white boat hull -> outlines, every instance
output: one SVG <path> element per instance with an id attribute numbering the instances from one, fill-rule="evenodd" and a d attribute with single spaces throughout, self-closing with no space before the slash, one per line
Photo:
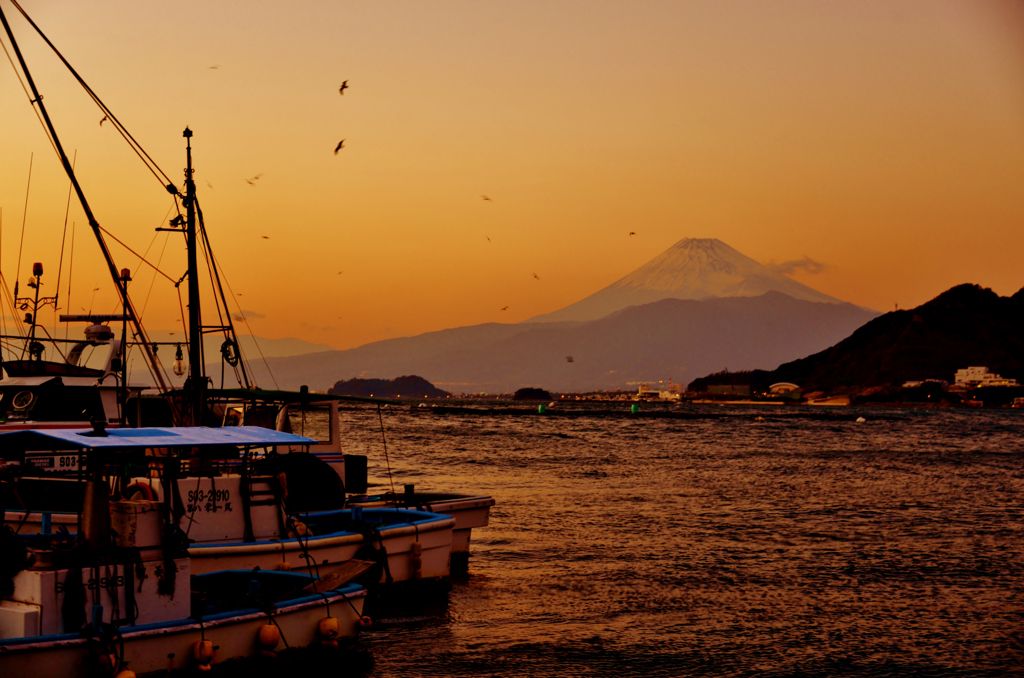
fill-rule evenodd
<path id="1" fill-rule="evenodd" d="M 489 521 L 490 508 L 495 504 L 495 500 L 488 496 L 454 495 L 438 494 L 436 499 L 428 492 L 423 496 L 423 500 L 416 499 L 413 507 L 423 511 L 452 516 L 455 520 L 452 538 L 452 554 L 468 555 L 469 551 L 472 529 L 487 526 Z M 350 505 L 367 507 L 408 506 L 401 495 L 397 495 L 398 499 L 394 500 L 389 497 L 366 497 L 348 501 Z"/>
<path id="2" fill-rule="evenodd" d="M 199 574 L 220 570 L 258 567 L 268 570 L 287 570 L 327 576 L 355 558 L 365 542 L 363 534 L 346 532 L 300 539 L 271 540 L 253 543 L 215 544 L 193 544 L 189 550 L 193 572 Z M 450 574 L 450 560 L 454 519 L 449 517 L 423 523 L 386 526 L 379 528 L 380 541 L 374 539 L 372 546 L 379 548 L 382 544 L 387 556 L 387 566 L 381 574 L 380 583 L 446 579 Z M 319 514 L 310 514 L 311 519 Z"/>
<path id="3" fill-rule="evenodd" d="M 211 641 L 216 648 L 214 662 L 253 656 L 268 648 L 261 647 L 258 641 L 259 629 L 270 622 L 265 612 L 252 611 L 247 614 L 206 621 L 201 625 L 190 619 L 178 624 L 152 624 L 140 627 L 124 627 L 120 629 L 124 643 L 124 661 L 129 669 L 140 675 L 159 671 L 188 669 L 196 666 L 192 649 L 202 638 Z M 341 638 L 354 638 L 358 633 L 366 592 L 361 589 L 347 593 L 333 591 L 279 604 L 273 617 L 289 647 L 306 647 L 319 642 L 318 625 L 323 617 L 332 616 L 339 620 Z M 0 676 L 59 676 L 63 678 L 77 678 L 86 676 L 89 641 L 72 634 L 42 637 L 35 642 L 16 643 L 0 641 Z"/>

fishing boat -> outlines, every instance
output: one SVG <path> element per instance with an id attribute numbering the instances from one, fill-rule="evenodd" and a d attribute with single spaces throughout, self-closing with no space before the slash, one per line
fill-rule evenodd
<path id="1" fill-rule="evenodd" d="M 402 493 L 388 492 L 375 495 L 352 496 L 347 498 L 347 505 L 367 508 L 374 507 L 396 507 L 413 508 L 423 511 L 451 516 L 455 521 L 453 531 L 451 551 L 453 559 L 464 561 L 468 559 L 472 529 L 487 526 L 489 522 L 490 509 L 495 503 L 494 498 L 484 495 L 479 495 L 416 491 L 414 484 L 406 484 Z"/>
<path id="2" fill-rule="evenodd" d="M 87 478 L 76 517 L 76 532 L 53 528 L 45 512 L 38 534 L 17 534 L 8 527 L 0 528 L 0 676 L 45 675 L 66 676 L 113 675 L 125 668 L 139 674 L 172 669 L 207 668 L 215 661 L 273 652 L 282 643 L 294 648 L 354 637 L 370 621 L 361 614 L 366 591 L 341 576 L 320 578 L 314 575 L 249 568 L 199 574 L 194 573 L 187 540 L 173 520 L 174 506 L 169 497 L 162 501 L 110 499 L 108 478 L 116 478 L 125 467 L 140 462 L 139 437 L 89 429 L 8 432 L 0 434 L 4 458 L 0 490 L 15 495 L 25 458 L 46 447 L 57 453 L 78 455 Z M 224 439 L 189 437 L 187 444 L 191 450 L 211 451 L 225 448 Z M 181 458 L 169 453 L 160 462 L 173 473 Z M 150 433 L 151 442 L 166 443 L 166 435 Z M 263 442 L 244 439 L 243 445 Z M 260 432 L 242 431 L 241 437 Z"/>
<path id="3" fill-rule="evenodd" d="M 157 355 L 161 343 L 150 341 L 129 294 L 130 271 L 116 267 L 101 228 L 69 161 L 1 7 L 0 17 L 32 99 L 91 228 L 121 301 L 122 313 L 116 316 L 61 316 L 62 320 L 88 321 L 87 342 L 109 345 L 109 356 L 98 372 L 83 372 L 74 348 L 65 356 L 57 341 L 50 339 L 53 357 L 44 361 L 43 340 L 35 334 L 39 309 L 49 303 L 47 297 L 39 298 L 42 266 L 35 278 L 35 296 L 27 349 L 30 360 L 9 361 L 0 375 L 0 410 L 9 402 L 12 409 L 7 420 L 10 428 L 72 427 L 100 419 L 109 427 L 258 425 L 287 432 L 291 427 L 290 412 L 318 405 L 326 407 L 329 416 L 328 437 L 304 447 L 334 471 L 343 491 L 333 504 L 318 506 L 319 510 L 340 510 L 347 507 L 345 494 L 366 494 L 366 456 L 343 453 L 338 401 L 364 399 L 311 393 L 306 389 L 294 392 L 259 389 L 249 374 L 239 344 L 220 271 L 210 245 L 195 186 L 190 129 L 184 129 L 186 157 L 183 190 L 179 190 L 63 58 L 58 56 L 91 95 L 106 118 L 125 138 L 154 175 L 160 178 L 174 202 L 175 217 L 158 230 L 179 234 L 185 241 L 187 257 L 186 273 L 176 284 L 187 281 L 187 339 L 167 347 L 174 350 L 173 374 L 185 378 L 182 388 L 171 387 L 171 377 Z M 457 553 L 467 553 L 471 528 L 486 525 L 492 498 L 448 495 L 445 501 L 430 502 L 430 507 L 457 517 L 459 533 L 455 540 Z M 129 385 L 129 350 L 140 349 L 156 397 L 146 397 L 141 386 Z M 215 389 L 207 374 L 203 339 L 220 335 L 221 386 Z M 217 322 L 203 321 L 199 259 L 203 255 L 210 277 Z M 294 463 L 285 471 L 288 484 L 295 486 L 312 481 Z M 56 49 L 19 5 L 14 5 L 51 48 Z M 75 415 L 44 415 L 50 402 L 60 404 L 53 411 L 71 411 Z M 233 373 L 239 388 L 225 388 L 224 374 Z M 362 504 L 398 506 L 396 502 L 373 498 Z M 99 397 L 102 408 L 78 401 Z M 120 322 L 120 339 L 116 339 L 115 329 L 109 322 Z M 61 456 L 49 456 L 60 463 Z M 8 400 L 5 389 L 12 391 Z"/>
<path id="4" fill-rule="evenodd" d="M 44 532 L 49 524 L 77 530 L 78 516 L 67 508 L 89 492 L 83 439 L 95 449 L 134 449 L 133 463 L 122 465 L 119 475 L 110 478 L 110 488 L 121 498 L 154 501 L 167 507 L 171 523 L 186 541 L 193 573 L 252 568 L 305 572 L 327 577 L 357 558 L 375 565 L 367 583 L 444 582 L 449 576 L 454 517 L 398 507 L 346 509 L 298 514 L 289 511 L 286 503 L 289 492 L 286 476 L 277 470 L 278 448 L 313 444 L 312 439 L 258 427 L 185 427 L 106 430 L 99 425 L 92 429 L 56 429 L 28 432 L 35 446 L 11 454 L 0 434 L 0 458 L 24 466 L 25 472 L 5 502 L 5 523 L 19 534 Z M 42 477 L 35 469 L 64 467 L 79 471 Z M 293 451 L 284 456 L 290 459 L 309 453 Z"/>

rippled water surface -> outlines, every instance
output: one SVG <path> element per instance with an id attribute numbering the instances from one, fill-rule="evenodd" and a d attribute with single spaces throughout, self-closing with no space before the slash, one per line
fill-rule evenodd
<path id="1" fill-rule="evenodd" d="M 415 482 L 417 489 L 479 493 L 495 497 L 490 527 L 474 530 L 468 572 L 457 576 L 446 600 L 392 605 L 358 641 L 370 659 L 357 673 L 367 678 L 460 676 L 1024 676 L 1024 411 L 859 410 L 848 408 L 660 408 L 645 405 L 638 416 L 629 415 L 628 404 L 555 407 L 543 416 L 528 404 L 470 404 L 471 410 L 391 407 L 382 414 L 394 487 Z M 369 455 L 371 481 L 389 490 L 388 472 L 376 408 L 343 411 L 347 451 Z"/>

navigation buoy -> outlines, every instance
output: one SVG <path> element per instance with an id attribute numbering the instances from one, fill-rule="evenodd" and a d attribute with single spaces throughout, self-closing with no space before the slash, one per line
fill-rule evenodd
<path id="1" fill-rule="evenodd" d="M 862 423 L 866 422 L 866 419 L 863 417 L 859 417 L 856 419 L 856 423 Z"/>
<path id="2" fill-rule="evenodd" d="M 631 413 L 635 414 L 639 412 L 639 405 L 637 404 L 632 404 L 631 409 Z"/>
<path id="3" fill-rule="evenodd" d="M 546 410 L 546 408 L 544 404 L 540 404 L 539 406 L 538 404 L 538 413 L 540 414 L 544 414 Z"/>

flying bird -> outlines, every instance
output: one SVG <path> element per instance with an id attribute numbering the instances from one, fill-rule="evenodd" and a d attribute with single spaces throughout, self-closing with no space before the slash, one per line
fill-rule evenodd
<path id="1" fill-rule="evenodd" d="M 251 185 L 255 185 L 255 181 L 259 179 L 262 175 L 263 174 L 258 174 L 256 175 L 250 179 L 246 179 L 245 181 L 249 184 Z"/>
<path id="2" fill-rule="evenodd" d="M 264 239 L 269 239 L 269 237 L 264 235 L 265 236 L 261 236 L 263 240 Z"/>
<path id="3" fill-rule="evenodd" d="M 629 236 L 634 236 L 635 234 L 635 232 L 629 232 Z"/>
<path id="4" fill-rule="evenodd" d="M 347 81 L 346 79 L 342 84 L 339 89 L 339 94 L 342 95 L 344 94 L 344 90 L 348 88 Z"/>
<path id="5" fill-rule="evenodd" d="M 343 271 L 339 271 L 338 274 L 339 275 L 343 274 Z"/>
<path id="6" fill-rule="evenodd" d="M 487 236 L 484 237 L 486 238 L 488 242 L 491 242 L 491 239 Z"/>
<path id="7" fill-rule="evenodd" d="M 535 273 L 533 273 L 533 278 L 537 279 L 535 280 L 540 280 L 540 277 Z"/>
<path id="8" fill-rule="evenodd" d="M 214 66 L 210 66 L 209 69 L 216 70 L 214 69 L 219 69 L 219 65 L 212 65 Z"/>
<path id="9" fill-rule="evenodd" d="M 237 296 L 243 296 L 243 294 L 241 293 L 237 293 Z"/>
<path id="10" fill-rule="evenodd" d="M 491 201 L 491 199 L 489 196 L 485 195 L 481 195 L 481 198 L 485 201 Z"/>
<path id="11" fill-rule="evenodd" d="M 345 139 L 342 139 L 338 144 L 334 150 L 334 154 L 337 155 L 339 151 L 343 149 Z"/>
<path id="12" fill-rule="evenodd" d="M 574 360 L 573 356 L 569 355 L 571 356 L 566 356 L 566 361 L 569 363 L 573 363 L 574 361 Z"/>
<path id="13" fill-rule="evenodd" d="M 206 183 L 209 188 L 213 189 L 212 183 L 211 185 L 210 182 L 207 181 Z"/>
<path id="14" fill-rule="evenodd" d="M 104 117 L 99 121 L 99 125 L 102 126 L 104 122 L 108 120 L 108 118 L 105 114 Z"/>
<path id="15" fill-rule="evenodd" d="M 501 311 L 505 311 L 508 310 L 509 306 L 505 306 L 500 309 Z"/>

